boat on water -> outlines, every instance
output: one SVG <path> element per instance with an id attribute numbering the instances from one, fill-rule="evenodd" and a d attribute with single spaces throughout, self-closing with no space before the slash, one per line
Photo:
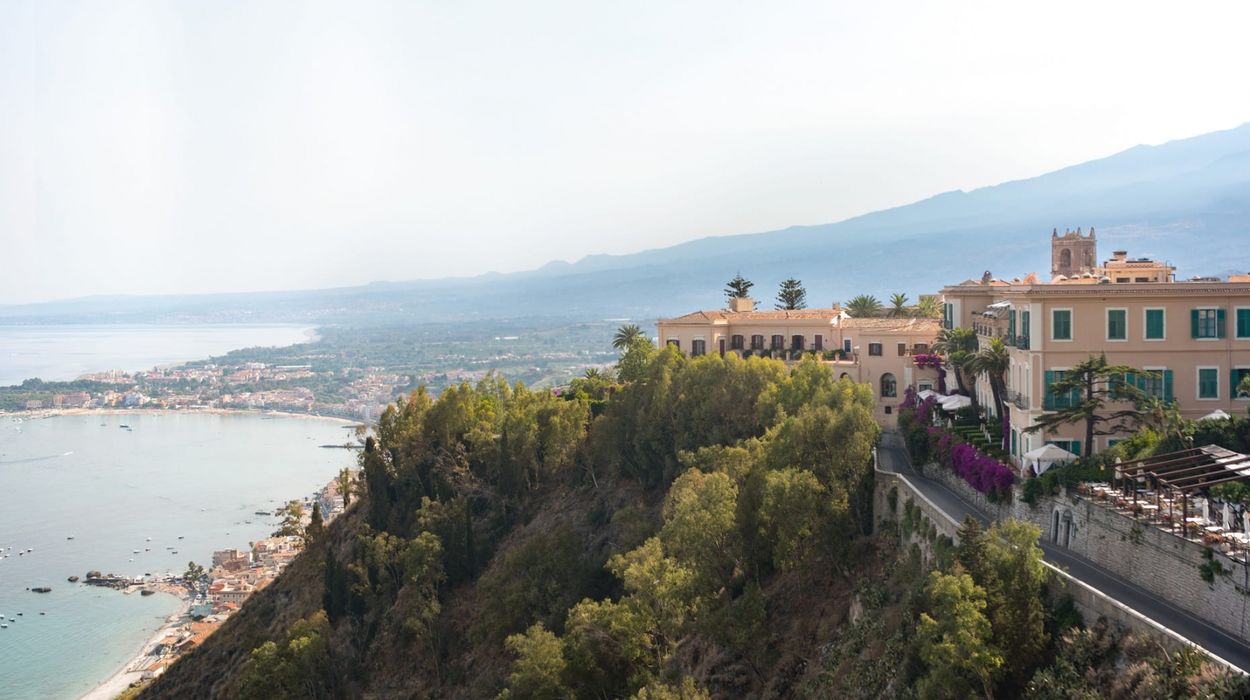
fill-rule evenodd
<path id="1" fill-rule="evenodd" d="M 71 535 L 66 537 L 67 540 L 74 540 L 75 538 L 75 536 Z"/>
<path id="2" fill-rule="evenodd" d="M 121 424 L 120 423 L 119 428 L 125 429 L 129 429 L 131 427 L 127 424 Z"/>
<path id="3" fill-rule="evenodd" d="M 72 575 L 67 578 L 68 583 L 69 582 L 74 583 L 79 581 L 80 577 L 76 575 Z"/>
<path id="4" fill-rule="evenodd" d="M 52 591 L 51 587 L 44 586 L 35 587 L 31 588 L 31 591 L 37 593 L 48 593 Z"/>
<path id="5" fill-rule="evenodd" d="M 154 595 L 156 591 L 151 589 L 142 589 L 140 592 L 142 596 L 149 596 Z"/>

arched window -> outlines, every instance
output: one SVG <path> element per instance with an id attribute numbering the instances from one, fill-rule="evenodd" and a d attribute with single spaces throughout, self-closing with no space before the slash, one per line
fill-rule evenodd
<path id="1" fill-rule="evenodd" d="M 897 385 L 895 377 L 892 373 L 885 373 L 881 376 L 880 383 L 881 387 L 880 396 L 884 398 L 892 398 L 897 397 Z"/>
<path id="2" fill-rule="evenodd" d="M 1070 269 L 1072 265 L 1072 255 L 1070 249 L 1063 249 L 1060 253 L 1060 268 L 1065 269 Z"/>
<path id="3" fill-rule="evenodd" d="M 849 374 L 845 372 L 844 372 L 840 375 L 839 379 L 848 379 L 849 381 L 850 377 Z"/>

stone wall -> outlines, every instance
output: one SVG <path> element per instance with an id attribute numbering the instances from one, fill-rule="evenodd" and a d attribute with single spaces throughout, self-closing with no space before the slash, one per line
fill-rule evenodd
<path id="1" fill-rule="evenodd" d="M 1250 568 L 1216 550 L 1211 552 L 1212 561 L 1223 571 L 1210 584 L 1200 578 L 1200 568 L 1208 561 L 1203 557 L 1206 547 L 1072 493 L 1040 497 L 1033 507 L 1021 500 L 1019 487 L 1011 503 L 993 504 L 948 470 L 931 464 L 922 469 L 925 475 L 938 481 L 995 519 L 1012 518 L 1037 523 L 1045 541 L 1067 549 L 1126 579 L 1141 588 L 1243 640 L 1250 641 Z"/>
<path id="2" fill-rule="evenodd" d="M 1034 507 L 1020 500 L 1018 488 L 1012 503 L 992 503 L 952 473 L 931 464 L 924 473 L 996 518 L 1014 518 L 1039 524 L 1044 540 L 1052 537 L 1053 512 L 1070 512 L 1073 525 L 1069 539 L 1069 548 L 1195 614 L 1210 615 L 1207 619 L 1245 630 L 1246 585 L 1232 582 L 1247 575 L 1243 566 L 1234 564 L 1221 554 L 1214 555 L 1230 573 L 1209 586 L 1199 578 L 1196 561 L 1201 561 L 1202 547 L 1163 532 L 1136 524 L 1132 519 L 1082 499 L 1072 499 L 1063 495 L 1039 499 Z M 1075 606 L 1090 623 L 1102 616 L 1131 632 L 1149 636 L 1170 649 L 1197 645 L 1166 627 L 1166 621 L 1153 621 L 1047 562 L 1043 563 L 1051 573 L 1051 595 L 1070 595 Z M 923 495 L 906 476 L 877 471 L 874 499 L 875 524 L 878 529 L 887 524 L 899 529 L 908 500 L 939 532 L 958 544 L 958 522 Z M 932 562 L 933 548 L 917 531 L 903 541 L 919 544 L 928 564 Z M 894 490 L 894 508 L 890 508 L 890 491 Z M 1214 659 L 1240 671 L 1222 658 Z M 1227 605 L 1225 614 L 1216 610 Z"/>

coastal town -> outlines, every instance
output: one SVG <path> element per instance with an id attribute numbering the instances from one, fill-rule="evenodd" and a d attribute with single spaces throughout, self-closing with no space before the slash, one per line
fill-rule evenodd
<path id="1" fill-rule="evenodd" d="M 283 519 L 282 526 L 271 536 L 248 543 L 248 549 L 230 548 L 214 551 L 208 567 L 191 562 L 182 575 L 125 577 L 93 571 L 87 573 L 81 584 L 117 589 L 126 595 L 163 593 L 178 596 L 183 602 L 178 612 L 170 616 L 144 646 L 139 655 L 85 697 L 112 698 L 125 689 L 140 686 L 163 674 L 170 665 L 200 645 L 215 632 L 253 595 L 271 585 L 303 549 L 313 522 L 319 517 L 326 526 L 343 512 L 349 503 L 359 475 L 356 471 L 346 470 L 316 493 L 289 503 L 275 512 L 256 513 Z M 76 583 L 80 578 L 74 575 L 69 581 Z"/>

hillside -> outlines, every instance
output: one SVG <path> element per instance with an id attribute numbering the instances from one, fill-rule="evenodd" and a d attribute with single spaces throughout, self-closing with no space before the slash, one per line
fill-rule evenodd
<path id="1" fill-rule="evenodd" d="M 1250 126 L 1246 126 L 1153 146 L 1137 146 L 1120 153 L 1036 177 L 965 192 L 948 192 L 918 202 L 833 223 L 752 234 L 707 237 L 670 247 L 618 256 L 596 255 L 573 263 L 555 262 L 533 271 L 458 279 L 377 283 L 359 287 L 309 291 L 140 298 L 115 297 L 0 308 L 0 322 L 133 320 L 302 321 L 357 324 L 539 316 L 586 319 L 613 317 L 651 318 L 718 305 L 720 285 L 738 270 L 767 290 L 789 275 L 804 280 L 813 304 L 823 305 L 864 292 L 885 298 L 890 292 L 929 293 L 948 283 L 980 275 L 986 268 L 1007 277 L 1049 269 L 1046 235 L 1054 228 L 1096 227 L 1105 254 L 1115 247 L 1171 261 L 1183 276 L 1250 271 L 1250 258 L 1229 251 L 1244 251 L 1245 222 L 1250 220 Z"/>
<path id="2" fill-rule="evenodd" d="M 309 531 L 310 546 L 275 583 L 254 597 L 201 647 L 182 659 L 141 694 L 141 698 L 511 698 L 966 697 L 970 694 L 1137 697 L 1237 697 L 1247 687 L 1189 654 L 1167 656 L 1097 624 L 1079 630 L 1068 605 L 1046 599 L 1036 527 L 1010 522 L 984 534 L 969 524 L 956 548 L 894 493 L 875 504 L 871 451 L 878 433 L 867 387 L 840 380 L 816 360 L 793 367 L 760 358 L 688 358 L 639 343 L 623 357 L 618 384 L 599 376 L 580 380 L 562 397 L 492 380 L 443 392 L 436 401 L 419 391 L 384 413 L 362 452 L 363 489 L 347 512 L 325 532 Z"/>

